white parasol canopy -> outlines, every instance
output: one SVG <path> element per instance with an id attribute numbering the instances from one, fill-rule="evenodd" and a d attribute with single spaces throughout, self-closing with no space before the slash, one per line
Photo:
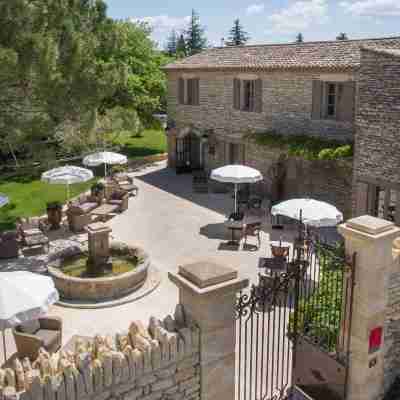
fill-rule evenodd
<path id="1" fill-rule="evenodd" d="M 233 183 L 235 187 L 235 214 L 237 211 L 237 185 L 244 183 L 255 183 L 263 179 L 262 174 L 257 170 L 253 168 L 247 166 L 241 165 L 229 165 L 212 170 L 211 175 L 211 179 L 221 182 L 228 183 Z"/>
<path id="2" fill-rule="evenodd" d="M 6 357 L 4 330 L 21 323 L 35 319 L 47 312 L 49 306 L 59 300 L 59 295 L 52 278 L 24 271 L 14 271 L 12 272 L 0 272 L 0 328 L 3 332 L 3 338 L 4 354 Z"/>
<path id="3" fill-rule="evenodd" d="M 0 208 L 8 204 L 9 202 L 9 197 L 4 194 L 0 193 Z"/>
<path id="4" fill-rule="evenodd" d="M 127 157 L 124 155 L 119 153 L 103 151 L 104 152 L 99 152 L 91 154 L 87 156 L 83 159 L 83 164 L 90 167 L 94 167 L 103 164 L 105 165 L 105 177 L 107 172 L 106 167 L 108 165 L 123 165 L 127 163 Z"/>
<path id="5" fill-rule="evenodd" d="M 281 215 L 298 220 L 305 224 L 305 225 L 317 227 L 323 227 L 334 226 L 343 221 L 343 214 L 334 206 L 328 203 L 307 198 L 303 198 L 299 199 L 293 199 L 282 202 L 272 207 L 271 212 L 272 215 Z"/>
<path id="6" fill-rule="evenodd" d="M 93 172 L 87 169 L 75 166 L 63 166 L 44 172 L 41 177 L 42 181 L 52 184 L 62 184 L 67 185 L 67 199 L 69 199 L 69 184 L 81 183 L 86 182 L 93 179 Z"/>

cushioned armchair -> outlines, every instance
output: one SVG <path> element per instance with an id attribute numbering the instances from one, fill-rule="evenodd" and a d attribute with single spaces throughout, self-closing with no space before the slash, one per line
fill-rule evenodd
<path id="1" fill-rule="evenodd" d="M 3 231 L 5 232 L 0 232 L 0 259 L 13 258 L 19 257 L 18 256 L 18 249 L 17 232 L 15 231 Z"/>
<path id="2" fill-rule="evenodd" d="M 107 203 L 115 205 L 118 205 L 118 212 L 122 212 L 128 209 L 129 194 L 127 191 L 121 190 L 114 190 L 110 195 L 110 197 Z"/>
<path id="3" fill-rule="evenodd" d="M 27 357 L 31 360 L 35 360 L 37 358 L 40 347 L 46 349 L 49 353 L 53 353 L 57 351 L 61 348 L 62 340 L 62 320 L 57 317 L 44 317 L 13 327 L 13 334 L 17 349 L 19 358 Z"/>
<path id="4" fill-rule="evenodd" d="M 69 203 L 67 211 L 67 215 L 68 223 L 70 230 L 74 232 L 78 232 L 83 231 L 85 226 L 91 223 L 91 217 L 90 212 L 92 211 L 100 205 L 98 197 L 94 196 L 86 195 L 81 195 L 75 200 Z"/>

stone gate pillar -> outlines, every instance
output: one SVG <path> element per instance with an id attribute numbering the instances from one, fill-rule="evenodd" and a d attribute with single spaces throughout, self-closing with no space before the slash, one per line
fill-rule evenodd
<path id="1" fill-rule="evenodd" d="M 389 328 L 391 322 L 388 318 L 394 298 L 391 293 L 394 278 L 397 279 L 397 284 L 400 289 L 400 264 L 393 258 L 392 248 L 393 240 L 400 235 L 400 229 L 391 222 L 365 215 L 350 220 L 340 226 L 338 231 L 345 237 L 346 253 L 350 255 L 356 252 L 355 277 L 355 285 L 353 295 L 353 308 L 350 332 L 345 332 L 345 336 L 350 334 L 348 383 L 347 388 L 347 400 L 376 400 L 381 398 L 393 380 L 390 363 L 388 358 L 397 345 L 397 353 L 400 349 L 400 343 L 391 343 Z"/>
<path id="2" fill-rule="evenodd" d="M 200 327 L 200 336 L 201 400 L 233 400 L 235 396 L 235 341 L 236 337 L 235 330 L 236 323 L 235 314 L 236 292 L 248 286 L 248 280 L 238 278 L 237 271 L 230 268 L 205 261 L 179 267 L 178 274 L 169 273 L 169 278 L 179 287 L 179 301 L 182 305 L 187 316 Z"/>

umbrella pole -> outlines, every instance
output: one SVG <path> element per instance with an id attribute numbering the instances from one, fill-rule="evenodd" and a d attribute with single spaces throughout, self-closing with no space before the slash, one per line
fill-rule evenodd
<path id="1" fill-rule="evenodd" d="M 5 334 L 5 330 L 2 331 L 3 339 L 3 346 L 4 358 L 4 362 L 5 364 L 7 360 L 6 351 L 6 345 Z"/>
<path id="2" fill-rule="evenodd" d="M 66 202 L 70 201 L 69 200 L 70 194 L 69 184 L 67 184 L 67 197 Z"/>
<path id="3" fill-rule="evenodd" d="M 234 189 L 234 193 L 235 209 L 235 214 L 237 214 L 237 185 L 235 182 Z"/>
<path id="4" fill-rule="evenodd" d="M 104 176 L 106 179 L 107 175 L 107 165 L 108 164 L 104 163 Z"/>

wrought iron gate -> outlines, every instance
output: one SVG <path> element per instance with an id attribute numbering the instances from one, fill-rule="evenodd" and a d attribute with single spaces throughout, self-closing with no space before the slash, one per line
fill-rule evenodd
<path id="1" fill-rule="evenodd" d="M 314 388 L 333 387 L 336 392 L 343 390 L 337 398 L 345 398 L 345 393 L 348 351 L 349 325 L 351 321 L 351 309 L 354 280 L 354 258 L 346 261 L 343 248 L 323 244 L 316 240 L 309 240 L 306 245 L 296 246 L 291 259 L 284 262 L 284 273 L 259 274 L 259 283 L 251 287 L 250 291 L 239 294 L 236 306 L 237 325 L 236 334 L 236 400 L 276 400 L 289 398 L 296 383 L 306 394 L 316 395 Z M 337 363 L 327 371 L 320 365 L 313 365 L 313 362 L 326 364 L 327 360 L 322 357 L 329 357 L 328 362 Z M 302 363 L 302 368 L 300 374 L 295 366 Z M 336 376 L 330 376 L 330 370 L 336 370 Z M 313 349 L 313 359 L 307 359 L 311 354 L 310 349 Z"/>
<path id="2" fill-rule="evenodd" d="M 176 139 L 176 169 L 177 173 L 186 172 L 191 170 L 191 135 L 186 135 L 185 137 Z"/>

